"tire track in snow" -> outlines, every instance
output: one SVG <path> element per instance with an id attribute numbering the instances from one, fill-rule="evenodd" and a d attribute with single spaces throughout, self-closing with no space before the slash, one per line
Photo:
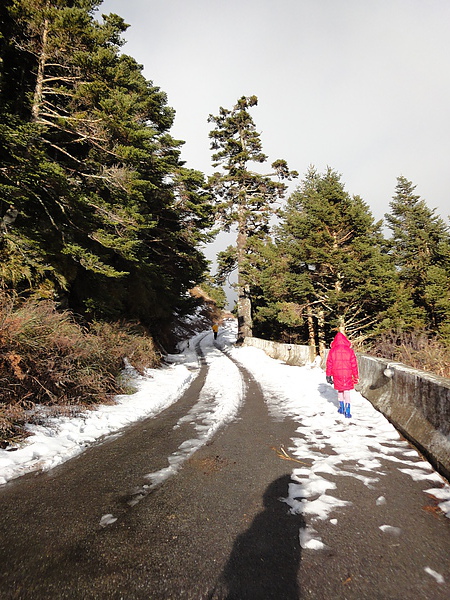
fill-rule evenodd
<path id="1" fill-rule="evenodd" d="M 186 415 L 178 419 L 173 429 L 178 429 L 184 424 L 191 424 L 198 436 L 184 440 L 172 454 L 167 457 L 168 466 L 149 473 L 144 476 L 147 483 L 134 490 L 128 502 L 128 506 L 134 506 L 143 499 L 146 495 L 180 470 L 185 462 L 200 448 L 206 444 L 220 428 L 235 419 L 245 395 L 245 385 L 239 369 L 231 358 L 216 345 L 210 343 L 213 339 L 213 335 L 208 333 L 197 339 L 195 348 L 200 364 L 207 369 L 197 401 Z"/>

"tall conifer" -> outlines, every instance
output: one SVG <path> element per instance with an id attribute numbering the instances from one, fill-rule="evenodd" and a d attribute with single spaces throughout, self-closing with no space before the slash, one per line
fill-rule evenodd
<path id="1" fill-rule="evenodd" d="M 0 219 L 13 204 L 18 213 L 15 223 L 3 231 L 3 249 L 6 264 L 14 249 L 19 263 L 21 256 L 25 257 L 22 264 L 27 284 L 36 290 L 45 275 L 56 296 L 78 310 L 100 315 L 137 317 L 149 322 L 168 317 L 205 270 L 205 258 L 197 248 L 212 217 L 203 175 L 184 166 L 180 159 L 181 142 L 169 134 L 175 111 L 167 105 L 167 95 L 142 75 L 142 67 L 131 57 L 120 53 L 126 24 L 118 15 L 103 15 L 103 23 L 96 20 L 94 11 L 100 2 L 93 0 L 14 0 L 8 8 L 11 36 L 5 53 L 9 66 L 1 73 L 11 81 L 17 78 L 20 103 L 9 98 L 9 110 L 13 117 L 1 119 L 0 137 L 4 140 L 0 184 L 3 204 Z M 21 67 L 22 78 L 12 66 L 15 62 Z M 36 264 L 28 265 L 32 255 Z"/>
<path id="2" fill-rule="evenodd" d="M 257 105 L 257 96 L 242 96 L 231 110 L 220 107 L 218 116 L 210 115 L 209 120 L 216 128 L 210 132 L 211 147 L 214 152 L 212 158 L 214 167 L 222 166 L 222 172 L 216 172 L 208 181 L 217 199 L 217 212 L 220 222 L 226 231 L 236 225 L 237 233 L 236 250 L 235 254 L 238 272 L 238 340 L 252 335 L 251 282 L 247 272 L 246 261 L 252 238 L 267 231 L 275 202 L 284 196 L 286 186 L 282 181 L 297 176 L 296 171 L 289 171 L 285 160 L 277 160 L 271 164 L 271 174 L 262 174 L 252 169 L 257 165 L 264 165 L 267 161 L 267 156 L 263 153 L 261 139 L 249 110 Z"/>
<path id="3" fill-rule="evenodd" d="M 389 306 L 395 292 L 395 274 L 389 257 L 383 251 L 383 238 L 380 232 L 381 222 L 375 222 L 366 203 L 358 196 L 350 196 L 345 190 L 339 175 L 330 168 L 321 176 L 311 167 L 302 183 L 289 199 L 280 224 L 276 229 L 276 243 L 281 255 L 285 257 L 285 300 L 296 303 L 298 313 L 302 315 L 308 326 L 308 340 L 318 340 L 319 350 L 323 351 L 327 337 L 338 328 L 342 328 L 352 336 L 365 336 L 377 328 L 383 311 Z"/>
<path id="4" fill-rule="evenodd" d="M 396 192 L 390 204 L 391 212 L 385 215 L 387 224 L 391 231 L 390 250 L 402 284 L 417 310 L 422 312 L 424 320 L 423 325 L 432 331 L 441 333 L 450 340 L 450 228 L 415 192 L 416 185 L 401 175 L 397 180 Z"/>

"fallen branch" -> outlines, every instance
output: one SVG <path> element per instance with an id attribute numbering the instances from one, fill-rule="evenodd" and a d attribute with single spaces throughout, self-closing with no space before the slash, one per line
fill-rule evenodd
<path id="1" fill-rule="evenodd" d="M 276 453 L 279 458 L 284 460 L 288 460 L 302 464 L 309 466 L 311 466 L 309 464 L 305 462 L 295 458 L 289 455 L 282 445 L 279 450 L 277 448 L 273 447 L 272 448 Z"/>

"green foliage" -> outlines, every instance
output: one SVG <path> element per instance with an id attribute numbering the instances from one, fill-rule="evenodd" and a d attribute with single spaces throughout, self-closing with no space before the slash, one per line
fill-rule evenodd
<path id="1" fill-rule="evenodd" d="M 257 105 L 257 97 L 253 95 L 248 97 L 242 96 L 231 110 L 220 107 L 218 116 L 210 115 L 208 120 L 216 127 L 210 132 L 213 167 L 222 166 L 222 171 L 214 173 L 209 179 L 209 185 L 217 200 L 216 211 L 220 223 L 227 232 L 233 224 L 237 227 L 236 261 L 238 272 L 238 303 L 239 341 L 252 333 L 251 302 L 249 292 L 250 281 L 245 271 L 245 263 L 248 250 L 248 240 L 267 232 L 275 203 L 284 196 L 286 186 L 282 180 L 298 176 L 295 171 L 289 171 L 286 162 L 282 160 L 274 161 L 270 174 L 262 174 L 252 169 L 252 165 L 264 165 L 267 161 L 267 157 L 262 150 L 262 142 L 249 110 Z M 227 257 L 222 255 L 223 266 L 231 267 L 231 252 Z"/>
<path id="2" fill-rule="evenodd" d="M 289 198 L 273 238 L 267 235 L 250 241 L 244 267 L 250 281 L 254 312 L 255 334 L 279 340 L 316 345 L 322 350 L 338 328 L 342 328 L 356 341 L 365 342 L 367 348 L 378 352 L 384 339 L 398 340 L 398 349 L 389 353 L 417 366 L 422 358 L 433 372 L 442 374 L 450 338 L 449 228 L 413 192 L 414 186 L 401 177 L 387 220 L 394 234 L 391 240 L 386 240 L 381 233 L 381 222 L 375 222 L 366 204 L 357 196 L 352 197 L 346 192 L 338 174 L 329 168 L 322 176 L 311 168 L 299 187 Z M 431 341 L 426 347 L 414 350 L 408 360 L 408 351 L 420 330 Z M 430 358 L 433 348 L 437 354 L 434 363 Z"/>
<path id="3" fill-rule="evenodd" d="M 218 308 L 222 310 L 225 308 L 227 301 L 226 295 L 224 290 L 222 286 L 218 285 L 213 277 L 207 276 L 200 286 L 207 296 L 213 300 Z"/>
<path id="4" fill-rule="evenodd" d="M 98 317 L 117 318 L 124 316 L 140 319 L 157 328 L 159 320 L 169 320 L 173 312 L 182 306 L 186 293 L 199 279 L 206 268 L 206 260 L 197 246 L 207 240 L 212 222 L 211 199 L 202 173 L 185 167 L 180 160 L 181 143 L 169 134 L 175 111 L 167 105 L 166 94 L 142 76 L 142 67 L 131 57 L 119 53 L 126 24 L 118 15 L 104 15 L 102 24 L 92 16 L 99 2 L 94 0 L 15 0 L 2 9 L 1 18 L 9 37 L 0 39 L 0 160 L 0 222 L 11 208 L 18 213 L 15 221 L 2 227 L 0 243 L 2 286 L 33 294 L 44 285 L 49 295 L 83 313 Z"/>
<path id="5" fill-rule="evenodd" d="M 281 221 L 275 232 L 275 242 L 266 242 L 265 248 L 256 252 L 263 264 L 255 263 L 256 270 L 262 271 L 265 275 L 255 276 L 261 288 L 261 306 L 269 306 L 274 302 L 279 308 L 277 320 L 302 331 L 305 341 L 342 327 L 352 336 L 364 336 L 376 332 L 383 314 L 392 303 L 397 287 L 393 266 L 384 248 L 384 240 L 380 232 L 381 223 L 375 222 L 367 206 L 360 197 L 350 195 L 346 192 L 338 174 L 330 168 L 321 176 L 311 167 L 302 183 L 289 199 L 285 208 L 281 213 Z M 323 332 L 311 331 L 314 322 L 314 327 L 325 327 Z"/>
<path id="6" fill-rule="evenodd" d="M 229 276 L 230 276 L 237 267 L 237 248 L 234 246 L 228 246 L 225 250 L 218 253 L 217 256 L 217 261 L 218 265 L 216 278 L 219 283 L 224 284 Z"/>
<path id="7" fill-rule="evenodd" d="M 215 167 L 222 165 L 223 171 L 217 172 L 210 178 L 209 183 L 217 198 L 217 210 L 221 223 L 227 231 L 235 223 L 241 232 L 248 236 L 254 235 L 267 230 L 274 203 L 285 195 L 286 186 L 281 180 L 296 177 L 297 173 L 288 169 L 285 161 L 280 159 L 272 163 L 271 174 L 261 174 L 251 169 L 252 164 L 266 164 L 268 156 L 263 153 L 261 137 L 248 110 L 257 105 L 257 96 L 246 97 L 242 96 L 231 110 L 220 107 L 218 116 L 210 115 L 208 121 L 214 124 L 215 128 L 210 133 L 213 165 Z"/>
<path id="8" fill-rule="evenodd" d="M 52 298 L 56 286 L 62 290 L 67 289 L 67 281 L 50 265 L 45 263 L 43 259 L 39 254 L 39 248 L 34 241 L 11 232 L 0 235 L 0 285 L 3 290 L 13 289 L 21 293 L 26 293 L 37 298 Z"/>
<path id="9" fill-rule="evenodd" d="M 416 312 L 422 315 L 421 326 L 447 337 L 450 323 L 450 229 L 434 211 L 428 208 L 424 200 L 414 193 L 415 186 L 404 177 L 398 177 L 397 182 L 396 193 L 390 205 L 391 211 L 385 218 L 392 233 L 389 243 L 390 252 L 397 269 L 403 288 Z"/>

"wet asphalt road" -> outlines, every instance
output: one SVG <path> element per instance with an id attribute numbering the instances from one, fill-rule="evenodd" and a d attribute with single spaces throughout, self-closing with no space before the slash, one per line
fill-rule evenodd
<path id="1" fill-rule="evenodd" d="M 208 368 L 203 362 L 200 373 L 182 398 L 156 418 L 145 420 L 85 451 L 82 455 L 49 472 L 25 476 L 0 488 L 0 599 L 122 599 L 295 600 L 299 598 L 373 600 L 448 600 L 450 596 L 450 521 L 435 510 L 436 501 L 422 493 L 427 484 L 408 481 L 393 467 L 387 467 L 382 489 L 372 490 L 353 478 L 336 476 L 336 495 L 353 503 L 340 511 L 337 525 L 319 521 L 313 524 L 328 547 L 323 551 L 301 550 L 298 530 L 305 524 L 302 516 L 289 514 L 287 505 L 279 499 L 287 496 L 287 488 L 294 463 L 280 459 L 275 450 L 288 444 L 299 424 L 288 419 L 279 422 L 269 417 L 258 383 L 240 366 L 246 386 L 246 399 L 237 419 L 222 430 L 184 464 L 180 472 L 141 497 L 146 474 L 167 467 L 167 459 L 183 441 L 196 437 L 193 426 L 186 422 L 174 429 L 178 421 L 197 402 Z M 380 522 L 401 524 L 402 539 L 379 532 Z M 442 585 L 418 568 L 424 561 L 446 578 Z M 389 492 L 390 503 L 374 512 L 375 499 L 383 492 Z M 108 513 L 118 520 L 102 528 L 99 520 Z"/>

